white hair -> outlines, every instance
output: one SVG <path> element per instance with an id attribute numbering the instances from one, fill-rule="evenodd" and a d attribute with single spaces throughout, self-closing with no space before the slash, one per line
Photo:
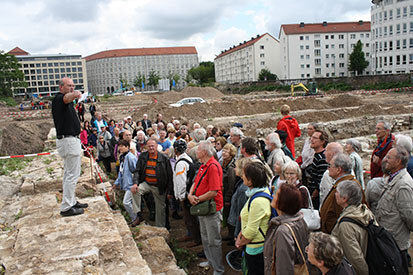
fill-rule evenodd
<path id="1" fill-rule="evenodd" d="M 215 150 L 211 142 L 209 141 L 203 140 L 201 141 L 200 141 L 198 146 L 198 150 L 201 150 L 206 152 L 208 156 L 212 157 L 214 155 L 215 151 Z"/>
<path id="2" fill-rule="evenodd" d="M 233 127 L 230 129 L 230 133 L 234 135 L 239 136 L 241 139 L 243 136 L 243 132 L 237 127 Z"/>
<path id="3" fill-rule="evenodd" d="M 193 133 L 193 137 L 195 141 L 196 142 L 200 142 L 201 140 L 205 140 L 206 138 L 206 130 L 203 128 L 197 128 L 199 129 L 195 129 Z"/>
<path id="4" fill-rule="evenodd" d="M 268 138 L 270 143 L 275 145 L 276 148 L 281 148 L 281 142 L 278 134 L 276 133 L 272 133 L 268 135 Z"/>
<path id="5" fill-rule="evenodd" d="M 395 142 L 398 147 L 401 147 L 405 149 L 410 154 L 412 151 L 412 138 L 409 136 L 400 134 L 395 136 Z"/>

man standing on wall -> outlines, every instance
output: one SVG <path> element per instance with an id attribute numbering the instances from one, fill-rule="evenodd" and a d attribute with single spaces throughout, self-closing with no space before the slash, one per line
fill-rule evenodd
<path id="1" fill-rule="evenodd" d="M 59 93 L 57 93 L 52 102 L 52 113 L 57 135 L 56 145 L 59 155 L 64 159 L 63 194 L 60 214 L 63 216 L 72 216 L 85 213 L 84 212 L 83 208 L 87 208 L 89 205 L 80 203 L 76 200 L 75 193 L 76 184 L 81 172 L 81 145 L 79 137 L 80 131 L 80 124 L 79 119 L 73 106 L 73 101 L 77 98 L 81 98 L 81 93 L 74 90 L 74 84 L 72 79 L 65 77 L 59 81 Z"/>

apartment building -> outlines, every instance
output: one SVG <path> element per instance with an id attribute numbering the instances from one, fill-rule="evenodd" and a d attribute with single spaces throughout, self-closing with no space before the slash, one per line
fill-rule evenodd
<path id="1" fill-rule="evenodd" d="M 75 90 L 78 90 L 82 92 L 88 92 L 87 84 L 86 65 L 85 60 L 79 55 L 57 54 L 44 54 L 32 55 L 18 47 L 17 47 L 7 53 L 16 56 L 17 59 L 25 76 L 25 80 L 28 84 L 28 88 L 19 88 L 14 90 L 14 95 L 41 95 L 45 96 L 54 94 L 59 91 L 59 80 L 65 77 L 70 77 L 73 81 L 75 85 Z"/>
<path id="2" fill-rule="evenodd" d="M 86 57 L 86 65 L 88 76 L 88 86 L 92 94 L 99 94 L 110 93 L 117 90 L 121 87 L 120 79 L 126 79 L 128 83 L 133 85 L 135 79 L 139 74 L 144 76 L 148 80 L 150 72 L 156 72 L 160 78 L 167 78 L 171 75 L 178 74 L 180 78 L 177 84 L 177 88 L 183 88 L 186 84 L 185 80 L 188 72 L 190 69 L 199 65 L 197 51 L 195 47 L 167 47 L 163 48 L 144 48 L 118 49 L 99 52 Z"/>
<path id="3" fill-rule="evenodd" d="M 240 42 L 238 46 L 233 46 L 226 50 L 224 50 L 214 59 L 215 71 L 215 78 L 217 83 L 240 83 L 252 81 L 257 81 L 259 74 L 262 69 L 267 69 L 271 72 L 279 76 L 280 72 L 279 59 L 279 41 L 268 33 L 249 39 L 249 41 Z"/>
<path id="4" fill-rule="evenodd" d="M 349 56 L 358 40 L 361 40 L 366 59 L 370 60 L 370 22 L 357 21 L 359 22 L 329 22 L 306 24 L 308 23 L 292 24 L 285 24 L 281 25 L 279 34 L 281 63 L 281 70 L 280 79 L 310 79 L 320 77 L 340 77 L 349 76 L 350 72 L 348 70 L 349 60 Z M 364 72 L 365 75 L 370 73 L 370 66 Z"/>
<path id="5" fill-rule="evenodd" d="M 413 0 L 374 0 L 371 9 L 371 22 L 372 60 L 372 74 L 413 73 Z"/>

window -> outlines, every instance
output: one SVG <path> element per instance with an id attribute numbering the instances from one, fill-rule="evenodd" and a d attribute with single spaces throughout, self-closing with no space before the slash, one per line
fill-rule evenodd
<path id="1" fill-rule="evenodd" d="M 350 39 L 355 39 L 356 38 L 356 34 L 350 34 Z"/>
<path id="2" fill-rule="evenodd" d="M 393 64 L 393 57 L 391 56 L 389 56 L 389 66 L 392 66 Z"/>
<path id="3" fill-rule="evenodd" d="M 329 45 L 327 43 L 325 47 L 327 50 L 329 47 Z"/>
<path id="4" fill-rule="evenodd" d="M 260 62 L 261 66 L 265 66 L 265 61 L 262 61 Z"/>
<path id="5" fill-rule="evenodd" d="M 403 7 L 403 17 L 407 17 L 407 6 L 405 7 Z"/>
<path id="6" fill-rule="evenodd" d="M 300 59 L 304 59 L 304 55 L 300 55 Z"/>
<path id="7" fill-rule="evenodd" d="M 385 21 L 386 19 L 387 21 L 387 11 L 384 11 L 383 17 Z"/>
<path id="8" fill-rule="evenodd" d="M 260 56 L 260 58 L 264 58 L 264 53 L 261 53 Z"/>
<path id="9" fill-rule="evenodd" d="M 320 47 L 321 43 L 320 44 L 320 40 L 314 40 L 314 46 L 316 47 Z"/>
<path id="10" fill-rule="evenodd" d="M 346 63 L 339 63 L 339 67 L 342 68 L 344 68 L 345 64 Z"/>
<path id="11" fill-rule="evenodd" d="M 37 66 L 35 67 L 41 67 L 41 64 L 39 63 L 34 64 Z"/>
<path id="12" fill-rule="evenodd" d="M 400 34 L 400 24 L 397 24 L 396 27 L 396 33 L 399 34 Z"/>
<path id="13" fill-rule="evenodd" d="M 339 49 L 343 49 L 344 48 L 344 44 L 339 44 Z"/>
<path id="14" fill-rule="evenodd" d="M 397 8 L 396 11 L 396 18 L 400 18 L 401 14 L 401 12 L 400 8 Z"/>
<path id="15" fill-rule="evenodd" d="M 364 38 L 364 34 L 362 32 L 360 35 L 360 38 Z"/>
<path id="16" fill-rule="evenodd" d="M 366 38 L 369 38 L 369 33 L 366 33 Z"/>
<path id="17" fill-rule="evenodd" d="M 309 40 L 309 36 L 306 36 L 305 39 L 308 40 Z"/>
<path id="18" fill-rule="evenodd" d="M 321 68 L 315 68 L 315 73 L 316 75 L 320 75 L 321 73 Z"/>
<path id="19" fill-rule="evenodd" d="M 306 45 L 306 49 L 308 50 L 309 49 L 309 45 Z"/>
<path id="20" fill-rule="evenodd" d="M 393 18 L 393 10 L 389 10 L 389 20 L 392 20 Z"/>
<path id="21" fill-rule="evenodd" d="M 412 33 L 413 31 L 413 22 L 410 22 L 410 33 Z"/>
<path id="22" fill-rule="evenodd" d="M 306 68 L 310 68 L 310 64 L 306 64 Z"/>
<path id="23" fill-rule="evenodd" d="M 344 39 L 344 35 L 339 35 L 339 39 Z"/>
<path id="24" fill-rule="evenodd" d="M 325 58 L 326 57 L 327 60 L 329 58 L 329 54 L 326 54 Z"/>
<path id="25" fill-rule="evenodd" d="M 344 58 L 344 53 L 340 53 L 339 56 L 339 58 L 342 58 L 340 59 Z"/>
<path id="26" fill-rule="evenodd" d="M 305 74 L 301 74 L 301 78 L 304 78 L 305 76 Z"/>
<path id="27" fill-rule="evenodd" d="M 393 34 L 393 27 L 391 24 L 389 27 L 389 36 L 392 36 Z"/>
<path id="28" fill-rule="evenodd" d="M 385 26 L 383 30 L 383 35 L 386 36 L 387 36 L 387 26 Z"/>
<path id="29" fill-rule="evenodd" d="M 307 60 L 310 59 L 310 55 L 306 55 L 306 58 Z"/>
<path id="30" fill-rule="evenodd" d="M 387 51 L 387 41 L 382 42 L 384 43 L 383 46 L 383 50 L 386 51 Z"/>
<path id="31" fill-rule="evenodd" d="M 321 59 L 315 59 L 314 62 L 315 60 L 315 65 L 318 66 L 322 65 L 321 64 Z"/>
<path id="32" fill-rule="evenodd" d="M 400 55 L 397 55 L 396 58 L 396 65 L 400 65 Z"/>
<path id="33" fill-rule="evenodd" d="M 334 49 L 335 47 L 335 45 L 333 44 L 331 44 L 331 49 Z"/>
<path id="34" fill-rule="evenodd" d="M 413 16 L 413 5 L 411 5 L 410 8 L 410 16 Z"/>
<path id="35" fill-rule="evenodd" d="M 413 54 L 409 54 L 409 64 L 413 64 Z"/>
<path id="36" fill-rule="evenodd" d="M 403 23 L 403 34 L 406 34 L 407 32 L 407 23 Z"/>
<path id="37" fill-rule="evenodd" d="M 305 66 L 304 64 L 303 64 L 300 65 L 303 70 Z"/>
<path id="38" fill-rule="evenodd" d="M 410 38 L 410 41 L 409 48 L 413 48 L 413 38 Z"/>
<path id="39" fill-rule="evenodd" d="M 260 49 L 263 50 L 264 49 L 264 45 L 260 45 Z"/>
<path id="40" fill-rule="evenodd" d="M 320 56 L 321 54 L 321 50 L 319 49 L 315 49 L 314 52 L 315 57 L 316 56 Z"/>
<path id="41" fill-rule="evenodd" d="M 334 39 L 334 35 L 332 35 L 331 34 L 330 39 Z"/>
<path id="42" fill-rule="evenodd" d="M 304 40 L 304 36 L 300 36 L 300 40 Z"/>
<path id="43" fill-rule="evenodd" d="M 407 55 L 403 55 L 402 58 L 402 64 L 405 65 L 407 64 Z"/>
<path id="44" fill-rule="evenodd" d="M 384 62 L 383 63 L 384 66 L 387 66 L 387 58 L 386 55 L 383 59 Z"/>
<path id="45" fill-rule="evenodd" d="M 41 74 L 41 69 L 37 69 L 36 72 L 37 74 Z"/>
<path id="46" fill-rule="evenodd" d="M 303 50 L 304 48 L 304 46 L 302 45 L 300 45 L 300 50 Z"/>
<path id="47" fill-rule="evenodd" d="M 400 49 L 400 40 L 396 40 L 396 49 Z"/>
<path id="48" fill-rule="evenodd" d="M 326 68 L 329 68 L 329 63 L 326 63 Z"/>

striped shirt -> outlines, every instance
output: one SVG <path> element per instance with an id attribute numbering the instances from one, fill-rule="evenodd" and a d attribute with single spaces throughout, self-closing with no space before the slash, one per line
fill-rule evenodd
<path id="1" fill-rule="evenodd" d="M 319 190 L 320 183 L 324 173 L 328 168 L 328 164 L 325 157 L 324 152 L 326 151 L 322 150 L 324 151 L 318 153 L 314 153 L 313 161 L 310 167 L 309 176 L 310 174 L 309 187 L 311 189 L 315 189 Z"/>
<path id="2" fill-rule="evenodd" d="M 146 167 L 145 172 L 145 180 L 148 184 L 152 185 L 156 185 L 157 183 L 156 172 L 155 167 L 156 169 L 157 159 L 157 153 L 153 155 L 149 154 L 149 158 L 148 158 Z"/>

